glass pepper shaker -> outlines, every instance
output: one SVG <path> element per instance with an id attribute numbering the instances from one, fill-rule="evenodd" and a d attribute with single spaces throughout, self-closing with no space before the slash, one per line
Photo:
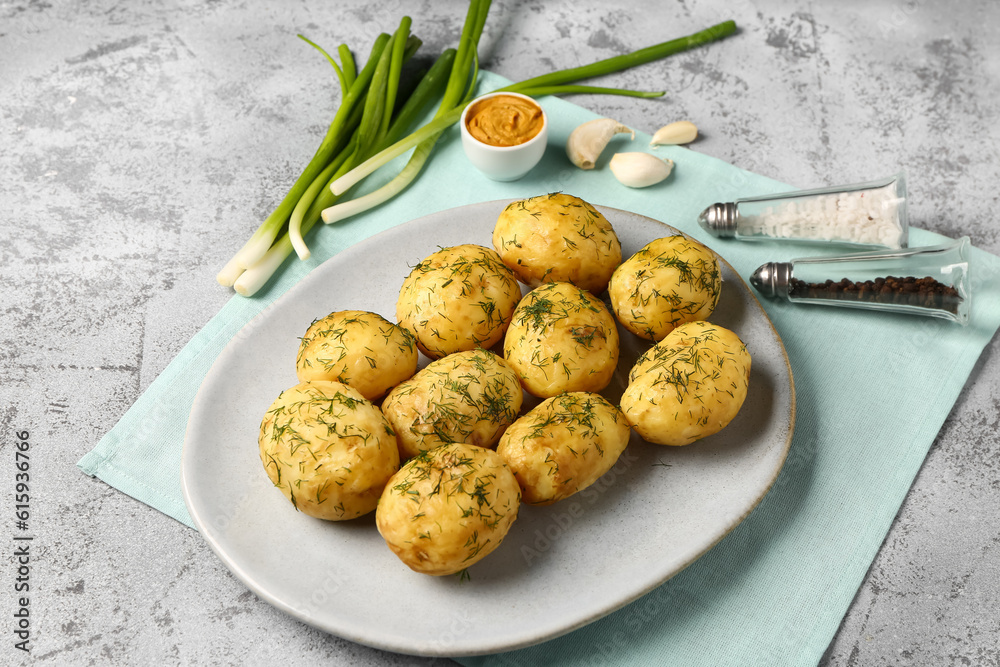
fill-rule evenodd
<path id="1" fill-rule="evenodd" d="M 969 260 L 970 243 L 967 236 L 950 243 L 894 252 L 872 251 L 835 257 L 814 257 L 795 259 L 788 262 L 769 262 L 759 267 L 750 278 L 751 283 L 763 296 L 785 298 L 794 303 L 808 303 L 906 313 L 947 319 L 964 325 L 968 323 L 971 303 Z"/>
<path id="2" fill-rule="evenodd" d="M 719 238 L 734 238 L 740 240 L 760 240 L 777 239 L 799 241 L 822 241 L 893 249 L 906 248 L 908 236 L 905 175 L 901 172 L 893 176 L 865 183 L 791 192 L 739 199 L 733 202 L 712 204 L 699 215 L 698 222 L 706 231 Z"/>

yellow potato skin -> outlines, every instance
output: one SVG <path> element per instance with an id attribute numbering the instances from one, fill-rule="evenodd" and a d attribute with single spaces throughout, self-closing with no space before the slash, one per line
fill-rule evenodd
<path id="1" fill-rule="evenodd" d="M 623 262 L 613 273 L 608 288 L 612 308 L 618 320 L 626 329 L 643 338 L 654 341 L 660 341 L 677 326 L 683 323 L 707 319 L 717 305 L 722 286 L 721 275 L 716 257 L 707 247 L 687 237 L 676 235 L 654 240 Z"/>
<path id="2" fill-rule="evenodd" d="M 502 339 L 521 294 L 517 279 L 492 249 L 473 244 L 466 244 L 442 249 L 428 256 L 413 268 L 401 287 L 396 310 L 397 322 L 415 335 L 420 350 L 433 360 L 455 352 L 490 347 Z"/>
<path id="3" fill-rule="evenodd" d="M 431 363 L 408 380 L 395 387 L 383 402 L 382 411 L 396 432 L 401 459 L 405 460 L 446 443 L 461 442 L 488 448 L 494 447 L 503 432 L 517 417 L 523 401 L 523 392 L 517 376 L 502 358 L 487 350 L 478 349 L 454 353 Z"/>
<path id="4" fill-rule="evenodd" d="M 416 373 L 418 362 L 418 352 L 415 339 L 409 331 L 386 320 L 378 314 L 365 311 L 349 310 L 334 312 L 312 323 L 301 340 L 296 362 L 297 377 L 301 382 L 317 380 L 336 381 L 354 387 L 369 401 L 380 398 L 391 388 Z"/>
<path id="5" fill-rule="evenodd" d="M 535 397 L 548 398 L 566 392 L 582 391 L 597 392 L 609 385 L 615 371 L 619 354 L 619 338 L 613 317 L 602 302 L 586 290 L 566 282 L 543 283 L 527 294 L 515 310 L 504 340 L 504 357 L 518 375 L 524 388 Z"/>
<path id="6" fill-rule="evenodd" d="M 621 261 L 621 248 L 619 240 L 610 222 L 591 205 L 578 197 L 561 193 L 553 193 L 517 201 L 508 205 L 499 217 L 493 231 L 493 245 L 507 266 L 512 269 L 520 281 L 533 288 L 544 282 L 569 282 L 594 293 L 600 293 L 606 288 L 611 274 Z"/>
<path id="7" fill-rule="evenodd" d="M 266 412 L 261 424 L 258 441 L 261 461 L 271 481 L 299 511 L 317 518 L 334 521 L 354 519 L 374 510 L 387 481 L 399 469 L 399 456 L 394 432 L 379 410 L 356 390 L 339 382 L 315 381 L 301 383 L 281 393 Z"/>
<path id="8" fill-rule="evenodd" d="M 516 479 L 501 457 L 495 451 L 463 443 L 452 443 L 425 452 L 407 462 L 387 484 L 376 512 L 376 526 L 391 550 L 408 566 L 416 572 L 438 576 L 453 574 L 473 565 L 499 546 L 517 516 L 520 502 L 520 491 Z"/>
<path id="9" fill-rule="evenodd" d="M 620 406 L 632 427 L 646 440 L 652 443 L 677 446 L 686 445 L 722 430 L 738 413 L 747 395 L 751 365 L 751 357 L 744 344 L 733 331 L 702 321 L 680 325 L 639 358 L 630 373 L 628 385 L 621 398 Z"/>
<path id="10" fill-rule="evenodd" d="M 520 485 L 524 502 L 536 505 L 547 505 L 566 498 L 591 485 L 614 465 L 628 444 L 631 431 L 629 423 L 618 408 L 599 395 L 586 392 L 574 392 L 547 399 L 512 424 L 500 439 L 497 450 L 511 468 Z"/>

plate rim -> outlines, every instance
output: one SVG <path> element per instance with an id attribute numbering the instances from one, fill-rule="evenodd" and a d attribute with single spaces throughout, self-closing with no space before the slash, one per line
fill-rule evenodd
<path id="1" fill-rule="evenodd" d="M 371 246 L 375 248 L 381 239 L 398 232 L 398 228 L 430 218 L 454 214 L 472 208 L 502 207 L 520 198 L 503 198 L 446 208 L 397 223 L 344 248 L 318 265 L 295 284 L 263 308 L 235 332 L 216 357 L 199 386 L 186 424 L 181 456 L 180 484 L 183 500 L 196 529 L 225 567 L 244 585 L 258 597 L 300 622 L 337 637 L 382 650 L 409 655 L 432 657 L 446 657 L 484 655 L 520 649 L 560 637 L 590 624 L 632 603 L 664 584 L 704 556 L 746 519 L 769 493 L 784 467 L 791 446 L 796 424 L 796 396 L 793 372 L 783 340 L 755 294 L 740 273 L 711 247 L 709 249 L 739 280 L 751 301 L 770 329 L 778 346 L 787 376 L 789 397 L 787 434 L 781 447 L 779 460 L 767 483 L 742 513 L 712 541 L 663 578 L 654 577 L 643 587 L 622 599 L 612 601 L 587 616 L 562 626 L 558 631 L 505 641 L 471 651 L 442 651 L 400 643 L 393 644 L 339 631 L 302 613 L 274 594 L 240 566 L 220 544 L 207 520 L 196 505 L 188 471 L 191 465 L 191 430 L 210 376 L 241 338 L 241 332 L 254 327 L 258 321 L 267 317 L 272 307 L 283 301 L 294 299 L 297 293 L 309 288 L 310 277 L 319 273 L 319 269 L 328 263 L 337 260 L 344 252 L 363 253 Z M 591 204 L 606 216 L 617 214 L 642 218 L 676 234 L 701 242 L 675 227 L 646 215 L 599 204 Z"/>

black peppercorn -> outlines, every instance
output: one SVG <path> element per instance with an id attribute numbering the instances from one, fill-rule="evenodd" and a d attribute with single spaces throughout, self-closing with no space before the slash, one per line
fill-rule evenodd
<path id="1" fill-rule="evenodd" d="M 861 282 L 855 282 L 845 278 L 837 282 L 829 279 L 822 283 L 810 283 L 792 278 L 790 286 L 789 297 L 796 298 L 861 301 L 875 303 L 892 303 L 944 310 L 953 313 L 957 313 L 958 306 L 962 299 L 955 288 L 940 282 L 931 277 L 917 278 L 912 276 L 906 277 L 887 276 Z"/>

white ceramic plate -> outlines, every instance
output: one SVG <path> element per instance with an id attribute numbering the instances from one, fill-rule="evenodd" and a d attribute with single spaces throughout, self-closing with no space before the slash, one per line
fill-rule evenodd
<path id="1" fill-rule="evenodd" d="M 657 447 L 635 437 L 616 466 L 591 487 L 551 507 L 524 507 L 502 546 L 468 571 L 471 579 L 429 577 L 412 572 L 387 549 L 370 515 L 350 522 L 328 523 L 298 513 L 270 483 L 258 458 L 257 433 L 264 412 L 281 391 L 297 383 L 294 366 L 299 338 L 314 319 L 343 308 L 375 311 L 394 321 L 397 292 L 410 267 L 440 247 L 474 242 L 490 247 L 493 224 L 508 201 L 494 201 L 443 211 L 393 228 L 337 254 L 244 327 L 218 357 L 198 393 L 190 417 L 182 460 L 182 484 L 186 503 L 197 528 L 226 566 L 261 598 L 306 623 L 352 641 L 400 653 L 434 656 L 476 655 L 519 648 L 550 639 L 598 619 L 650 591 L 701 556 L 746 517 L 767 492 L 785 460 L 794 424 L 794 387 L 784 347 L 760 305 L 739 276 L 723 261 L 724 294 L 711 320 L 739 333 L 753 358 L 749 396 L 736 419 L 720 433 L 684 448 Z M 677 231 L 654 220 L 620 210 L 598 207 L 614 225 L 627 257 L 651 240 Z M 605 395 L 617 402 L 630 364 L 644 347 L 633 335 L 623 333 L 622 369 Z"/>

